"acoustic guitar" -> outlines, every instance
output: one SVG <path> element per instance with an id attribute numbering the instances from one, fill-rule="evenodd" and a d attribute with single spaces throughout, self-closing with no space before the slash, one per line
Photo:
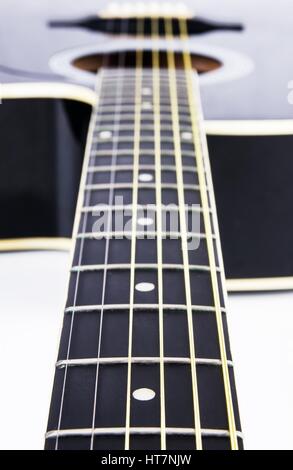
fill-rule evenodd
<path id="1" fill-rule="evenodd" d="M 289 291 L 293 286 L 291 202 L 293 198 L 291 153 L 292 133 L 289 63 L 277 47 L 267 25 L 253 18 L 250 2 L 238 7 L 219 9 L 219 2 L 191 2 L 112 2 L 87 0 L 76 6 L 64 0 L 47 7 L 25 0 L 12 21 L 16 31 L 15 48 L 1 46 L 2 57 L 0 67 L 2 105 L 0 109 L 1 173 L 1 204 L 0 251 L 31 254 L 46 249 L 53 260 L 55 251 L 71 249 L 68 285 L 45 443 L 46 450 L 243 450 L 243 435 L 239 416 L 232 355 L 229 346 L 227 315 L 227 292 Z M 3 2 L 1 20 L 4 30 L 11 27 L 12 3 Z M 280 41 L 288 41 L 287 21 L 282 15 L 285 25 Z M 292 10 L 288 1 L 283 1 L 285 12 Z M 275 17 L 276 30 L 281 31 L 280 19 Z"/>

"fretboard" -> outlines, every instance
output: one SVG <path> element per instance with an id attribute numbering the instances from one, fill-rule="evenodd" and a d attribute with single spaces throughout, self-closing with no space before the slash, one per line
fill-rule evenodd
<path id="1" fill-rule="evenodd" d="M 235 449 L 243 447 L 234 381 L 233 364 L 228 339 L 223 271 L 212 184 L 204 134 L 201 129 L 201 110 L 196 76 L 189 70 L 177 70 L 170 65 L 169 69 L 103 69 L 99 75 L 97 91 L 99 99 L 92 115 L 74 233 L 74 251 L 46 440 L 46 449 Z"/>

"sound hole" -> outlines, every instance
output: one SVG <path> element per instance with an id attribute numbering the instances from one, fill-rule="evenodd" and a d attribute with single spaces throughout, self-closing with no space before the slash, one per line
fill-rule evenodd
<path id="1" fill-rule="evenodd" d="M 123 60 L 123 67 L 130 68 L 135 67 L 136 59 L 136 51 L 130 51 L 120 52 L 116 51 L 107 54 L 107 58 L 106 60 L 104 54 L 98 53 L 81 56 L 73 60 L 72 65 L 78 69 L 95 74 L 102 66 L 113 68 L 121 66 L 121 54 L 125 54 Z M 192 54 L 191 57 L 193 68 L 200 74 L 214 71 L 220 68 L 222 64 L 218 59 L 198 54 Z M 151 68 L 152 64 L 152 52 L 147 50 L 143 54 L 143 64 L 144 68 Z M 183 57 L 181 52 L 175 52 L 175 58 L 176 68 L 181 69 L 183 68 Z M 160 51 L 160 64 L 161 68 L 167 68 L 167 55 L 165 51 Z"/>

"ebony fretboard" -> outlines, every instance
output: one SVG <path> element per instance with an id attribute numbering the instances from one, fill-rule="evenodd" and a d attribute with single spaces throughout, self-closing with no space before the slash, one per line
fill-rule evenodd
<path id="1" fill-rule="evenodd" d="M 205 152 L 205 136 L 201 133 L 197 85 L 190 71 L 170 69 L 165 70 L 155 69 L 104 69 L 100 74 L 98 89 L 99 103 L 93 111 L 79 205 L 77 210 L 74 253 L 46 439 L 46 449 L 235 449 L 242 444 L 234 381 L 233 366 L 229 345 L 223 287 L 223 272 L 209 167 Z M 120 220 L 126 205 L 129 209 L 123 220 L 127 227 L 121 227 Z M 188 249 L 193 242 L 194 249 Z"/>

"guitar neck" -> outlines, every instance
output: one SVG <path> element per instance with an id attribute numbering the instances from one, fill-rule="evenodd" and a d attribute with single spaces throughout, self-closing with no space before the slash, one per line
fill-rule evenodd
<path id="1" fill-rule="evenodd" d="M 190 69 L 187 57 L 183 69 L 175 70 L 174 54 L 170 52 L 167 58 L 168 67 L 161 70 L 158 52 L 153 54 L 153 68 L 143 68 L 143 53 L 138 58 L 137 68 L 103 68 L 99 74 L 97 90 L 99 101 L 92 115 L 74 233 L 74 251 L 46 440 L 46 449 L 235 449 L 243 447 L 234 381 L 233 365 L 228 338 L 222 264 L 213 192 L 205 136 L 201 127 L 201 113 L 197 77 Z"/>

